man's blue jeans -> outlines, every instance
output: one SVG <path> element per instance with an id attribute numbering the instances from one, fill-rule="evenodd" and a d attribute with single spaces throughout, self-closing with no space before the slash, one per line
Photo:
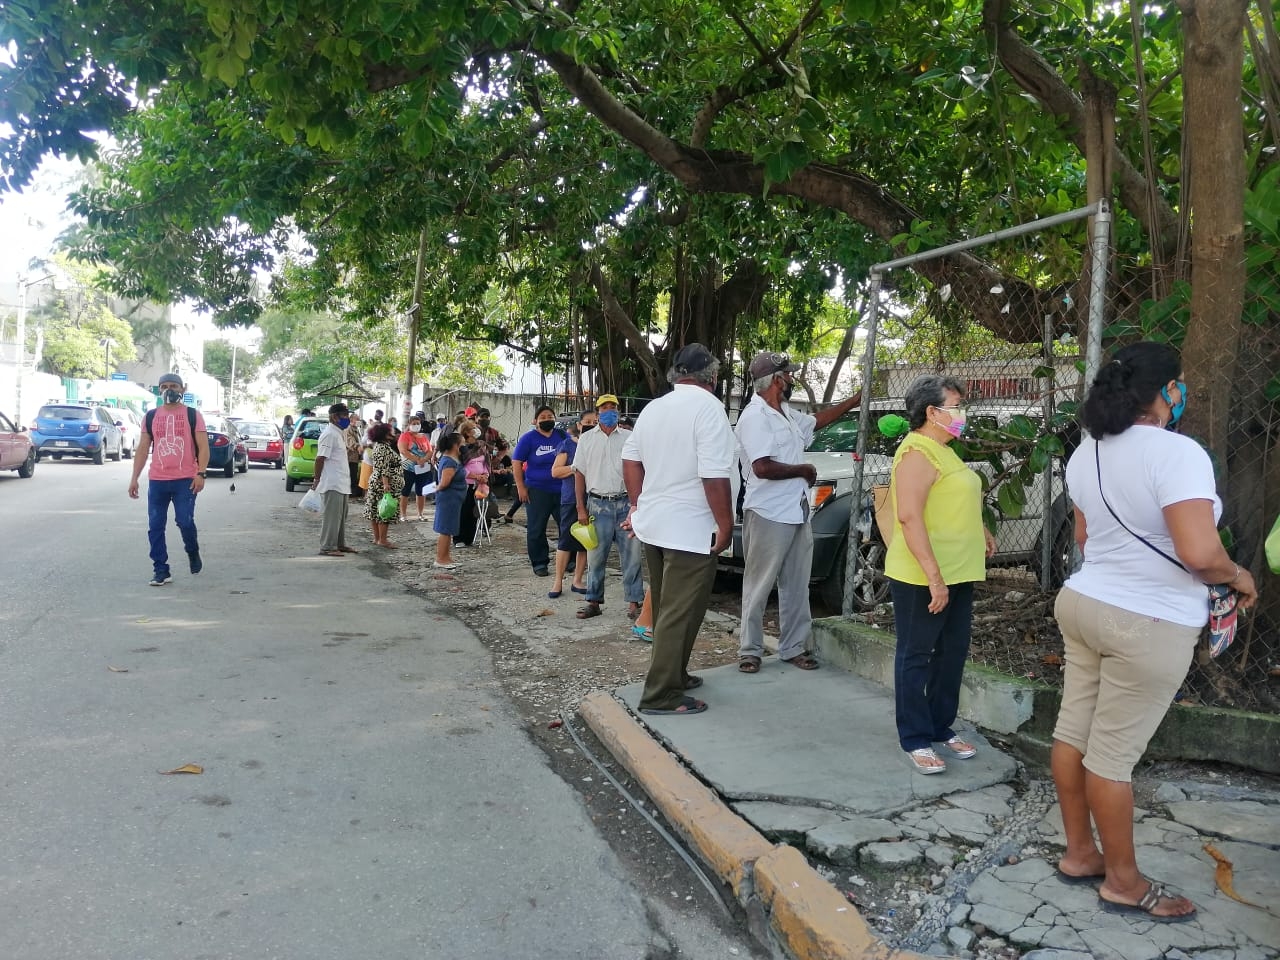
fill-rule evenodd
<path id="1" fill-rule="evenodd" d="M 632 603 L 642 603 L 644 598 L 640 541 L 620 526 L 630 512 L 628 498 L 606 499 L 588 495 L 586 503 L 588 515 L 594 518 L 598 540 L 597 547 L 588 553 L 587 602 L 598 604 L 604 601 L 604 583 L 610 546 L 616 543 L 623 580 L 624 599 Z"/>
<path id="2" fill-rule="evenodd" d="M 173 504 L 176 523 L 181 533 L 186 552 L 190 554 L 198 551 L 197 531 L 194 519 L 196 496 L 191 490 L 192 478 L 165 481 L 149 480 L 148 485 L 148 532 L 150 544 L 150 555 L 156 575 L 168 575 L 170 571 L 165 536 L 169 504 Z"/>

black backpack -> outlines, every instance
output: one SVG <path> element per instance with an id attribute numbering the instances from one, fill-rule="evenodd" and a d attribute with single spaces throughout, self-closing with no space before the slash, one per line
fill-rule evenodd
<path id="1" fill-rule="evenodd" d="M 195 448 L 194 438 L 196 431 L 196 412 L 194 408 L 190 406 L 185 406 L 189 426 L 193 442 L 193 458 L 198 463 L 198 452 Z M 146 412 L 144 422 L 145 429 L 151 439 L 154 440 L 153 425 L 156 408 L 152 408 Z"/>

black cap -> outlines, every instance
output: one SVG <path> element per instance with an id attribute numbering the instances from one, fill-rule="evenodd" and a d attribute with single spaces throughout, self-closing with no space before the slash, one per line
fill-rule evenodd
<path id="1" fill-rule="evenodd" d="M 705 346 L 695 342 L 682 347 L 674 356 L 672 362 L 672 369 L 681 375 L 692 374 L 702 371 L 716 362 L 715 358 Z"/>

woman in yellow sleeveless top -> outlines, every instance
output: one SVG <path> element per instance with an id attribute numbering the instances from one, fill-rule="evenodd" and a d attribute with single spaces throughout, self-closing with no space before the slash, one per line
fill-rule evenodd
<path id="1" fill-rule="evenodd" d="M 951 378 L 929 375 L 916 378 L 904 396 L 910 430 L 894 456 L 890 494 L 894 520 L 885 566 L 894 606 L 896 640 L 895 669 L 896 721 L 900 744 L 918 773 L 941 774 L 947 767 L 932 746 L 941 742 L 958 760 L 975 756 L 976 749 L 951 729 L 958 710 L 959 690 L 970 641 L 974 582 L 985 580 L 985 559 L 995 551 L 994 539 L 984 528 L 981 515 L 982 481 L 948 446 L 962 434 L 965 424 L 962 384 Z"/>

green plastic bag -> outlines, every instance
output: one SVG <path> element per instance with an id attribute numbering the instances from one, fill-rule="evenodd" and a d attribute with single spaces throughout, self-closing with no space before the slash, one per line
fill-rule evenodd
<path id="1" fill-rule="evenodd" d="M 1274 573 L 1280 574 L 1280 517 L 1278 517 L 1265 541 L 1265 553 L 1270 570 Z"/>
<path id="2" fill-rule="evenodd" d="M 384 493 L 378 504 L 377 510 L 377 514 L 380 520 L 385 521 L 389 521 L 395 518 L 398 514 L 398 498 L 389 491 Z"/>

